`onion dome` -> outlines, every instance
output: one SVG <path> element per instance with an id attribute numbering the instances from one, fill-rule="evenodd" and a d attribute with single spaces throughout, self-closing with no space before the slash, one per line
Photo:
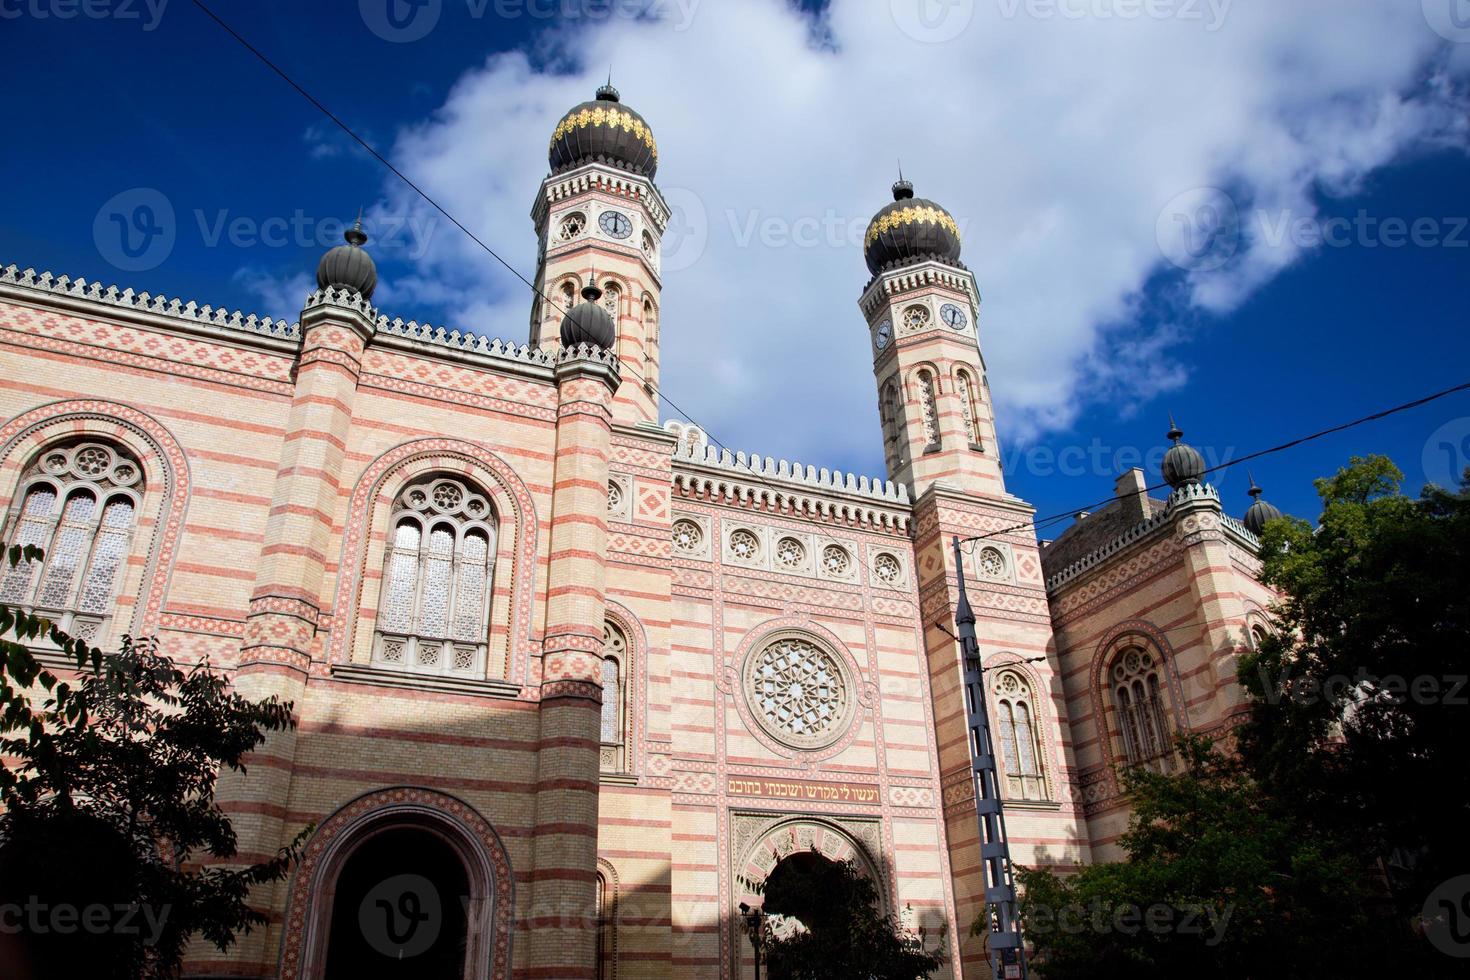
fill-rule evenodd
<path id="1" fill-rule="evenodd" d="M 588 283 L 581 292 L 584 301 L 572 307 L 565 315 L 560 326 L 560 342 L 565 347 L 587 344 L 604 349 L 612 349 L 616 340 L 616 327 L 610 314 L 598 301 L 603 294 L 590 277 Z"/>
<path id="2" fill-rule="evenodd" d="M 376 267 L 372 258 L 362 247 L 369 238 L 361 229 L 360 215 L 355 225 L 344 233 L 346 244 L 336 246 L 324 254 L 319 263 L 316 275 L 319 289 L 338 288 L 360 293 L 364 299 L 370 300 L 376 288 L 378 280 Z"/>
<path id="3" fill-rule="evenodd" d="M 881 271 L 896 264 L 932 258 L 958 265 L 961 244 L 959 230 L 953 218 L 945 209 L 931 201 L 913 197 L 913 185 L 901 177 L 892 187 L 894 201 L 880 210 L 868 225 L 864 240 L 865 259 L 870 272 L 876 275 Z"/>
<path id="4" fill-rule="evenodd" d="M 637 112 L 620 103 L 618 90 L 609 83 L 597 90 L 595 100 L 579 104 L 566 113 L 555 128 L 549 146 L 549 163 L 553 174 L 590 161 L 605 162 L 653 179 L 657 165 L 657 147 L 650 127 Z"/>
<path id="5" fill-rule="evenodd" d="M 1244 515 L 1243 522 L 1248 530 L 1255 535 L 1260 535 L 1265 526 L 1269 521 L 1281 518 L 1283 514 L 1278 508 L 1261 498 L 1263 492 L 1251 475 L 1251 486 L 1248 494 L 1253 498 L 1253 502 Z"/>
<path id="6" fill-rule="evenodd" d="M 1186 485 L 1200 483 L 1205 470 L 1205 462 L 1200 453 L 1192 447 L 1182 442 L 1183 433 L 1170 417 L 1171 428 L 1166 437 L 1174 443 L 1164 456 L 1162 463 L 1162 474 L 1165 481 L 1172 487 L 1176 489 Z"/>

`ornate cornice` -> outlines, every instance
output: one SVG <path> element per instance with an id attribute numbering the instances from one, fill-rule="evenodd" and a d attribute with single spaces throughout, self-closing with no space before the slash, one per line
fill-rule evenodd
<path id="1" fill-rule="evenodd" d="M 970 271 L 932 259 L 884 270 L 870 280 L 859 300 L 860 308 L 869 318 L 891 297 L 930 287 L 946 288 L 969 297 L 978 309 L 980 298 L 974 276 Z"/>
<path id="2" fill-rule="evenodd" d="M 600 192 L 616 197 L 636 200 L 641 203 L 660 235 L 665 231 L 671 214 L 670 209 L 652 181 L 627 171 L 590 161 L 580 167 L 545 179 L 533 205 L 530 216 L 539 229 L 553 204 L 589 192 Z"/>

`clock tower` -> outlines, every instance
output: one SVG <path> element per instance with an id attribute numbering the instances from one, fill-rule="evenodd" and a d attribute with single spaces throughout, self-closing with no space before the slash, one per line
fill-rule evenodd
<path id="1" fill-rule="evenodd" d="M 950 214 L 934 202 L 914 197 L 911 183 L 902 179 L 893 186 L 894 201 L 878 212 L 869 225 L 864 240 L 866 261 L 873 276 L 859 301 L 869 329 L 889 476 L 910 486 L 916 498 L 937 481 L 967 493 L 1000 496 L 1005 494 L 985 366 L 977 339 L 979 296 L 973 274 L 959 262 L 960 242 L 958 228 Z"/>
<path id="2" fill-rule="evenodd" d="M 598 298 L 612 318 L 622 380 L 613 403 L 614 420 L 629 423 L 658 420 L 660 273 L 660 245 L 670 211 L 653 182 L 658 152 L 650 127 L 637 112 L 620 102 L 619 93 L 610 84 L 598 89 L 595 99 L 578 105 L 563 116 L 552 136 L 549 151 L 550 173 L 541 186 L 530 214 L 538 232 L 537 295 L 532 306 L 529 343 L 546 349 L 560 344 L 560 324 L 590 281 L 602 292 Z"/>

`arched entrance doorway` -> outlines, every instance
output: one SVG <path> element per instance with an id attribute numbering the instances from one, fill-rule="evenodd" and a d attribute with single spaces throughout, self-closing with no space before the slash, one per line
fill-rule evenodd
<path id="1" fill-rule="evenodd" d="M 370 792 L 345 805 L 322 823 L 307 845 L 294 876 L 282 941 L 279 980 L 337 980 L 341 978 L 505 980 L 510 977 L 513 903 L 511 864 L 494 828 L 472 807 L 453 797 L 422 788 L 401 787 Z"/>
<path id="2" fill-rule="evenodd" d="M 440 836 L 416 826 L 389 827 L 365 840 L 348 855 L 339 874 L 334 890 L 323 980 L 399 980 L 462 980 L 465 973 L 468 910 L 471 899 L 468 874 L 461 858 Z"/>

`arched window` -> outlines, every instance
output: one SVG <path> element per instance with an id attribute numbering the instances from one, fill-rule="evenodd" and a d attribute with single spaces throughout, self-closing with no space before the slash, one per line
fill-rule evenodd
<path id="1" fill-rule="evenodd" d="M 937 395 L 934 377 L 930 371 L 926 369 L 918 371 L 917 380 L 918 396 L 925 440 L 926 450 L 934 449 L 939 446 L 939 425 L 936 399 Z"/>
<path id="2" fill-rule="evenodd" d="M 1146 765 L 1159 771 L 1170 771 L 1173 767 L 1173 731 L 1168 719 L 1168 697 L 1162 671 L 1163 665 L 1160 655 L 1141 646 L 1131 645 L 1121 649 L 1114 659 L 1109 677 L 1118 724 L 1122 734 L 1124 754 L 1127 765 Z"/>
<path id="3" fill-rule="evenodd" d="M 1048 799 L 1045 777 L 1041 762 L 1038 715 L 1031 687 L 1025 677 L 1013 670 L 1002 670 L 997 673 L 992 689 L 996 704 L 997 724 L 1008 798 L 1026 800 Z"/>
<path id="4" fill-rule="evenodd" d="M 891 378 L 885 385 L 881 402 L 884 425 L 885 444 L 895 466 L 902 465 L 904 457 L 904 444 L 905 432 L 903 406 L 897 381 Z"/>
<path id="5" fill-rule="evenodd" d="M 601 749 L 600 766 L 603 772 L 625 772 L 628 755 L 626 741 L 626 705 L 628 649 L 627 639 L 621 629 L 609 621 L 605 621 L 602 667 Z"/>
<path id="6" fill-rule="evenodd" d="M 374 650 L 375 661 L 387 666 L 424 672 L 483 677 L 488 639 L 489 600 L 492 592 L 496 523 L 489 501 L 480 489 L 458 478 L 434 476 L 411 483 L 398 495 L 391 518 Z"/>
<path id="7" fill-rule="evenodd" d="M 45 552 L 42 562 L 22 562 L 14 568 L 5 567 L 0 583 L 0 600 L 47 615 L 71 636 L 95 643 L 105 636 L 104 626 L 113 612 L 143 491 L 141 464 L 131 455 L 115 445 L 86 441 L 51 447 L 41 453 L 24 471 L 5 533 L 6 547 L 35 545 Z"/>
<path id="8" fill-rule="evenodd" d="M 956 393 L 960 401 L 962 416 L 969 447 L 976 450 L 984 450 L 979 424 L 978 405 L 974 383 L 968 371 L 959 368 L 955 373 Z"/>
<path id="9" fill-rule="evenodd" d="M 604 307 L 617 325 L 621 311 L 621 288 L 616 282 L 609 280 L 604 284 L 602 301 Z"/>
<path id="10" fill-rule="evenodd" d="M 657 313 L 650 299 L 645 298 L 642 306 L 644 343 L 644 377 L 646 385 L 651 389 L 657 386 L 658 328 Z"/>
<path id="11" fill-rule="evenodd" d="M 597 980 L 612 980 L 615 976 L 615 958 L 613 910 L 613 902 L 606 876 L 602 872 L 598 872 L 596 878 L 596 907 L 597 939 L 596 974 Z"/>

